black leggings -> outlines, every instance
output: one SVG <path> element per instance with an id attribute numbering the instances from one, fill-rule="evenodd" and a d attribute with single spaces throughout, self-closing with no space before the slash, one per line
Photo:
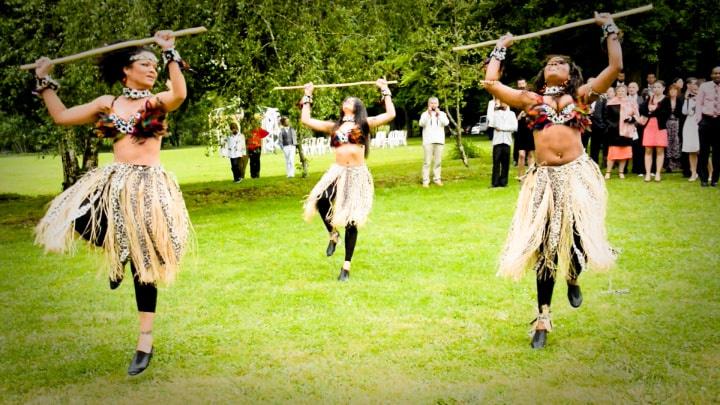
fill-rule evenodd
<path id="1" fill-rule="evenodd" d="M 330 210 L 332 201 L 335 197 L 336 189 L 335 183 L 334 183 L 326 189 L 318 200 L 316 205 L 323 221 L 328 232 L 333 232 L 334 228 L 327 217 Z M 345 226 L 345 261 L 351 261 L 357 240 L 358 232 L 356 225 L 349 224 Z"/>
<path id="2" fill-rule="evenodd" d="M 541 313 L 543 305 L 550 306 L 552 298 L 555 282 L 555 278 L 550 269 L 548 269 L 542 254 L 543 247 L 541 244 L 540 251 L 540 260 L 542 263 L 537 268 L 537 278 L 536 276 L 538 309 Z M 571 265 L 569 271 L 571 280 L 576 280 L 579 276 L 582 270 L 578 254 L 573 247 L 571 250 Z M 574 231 L 574 242 L 581 254 L 584 254 L 579 235 Z M 554 264 L 557 264 L 557 255 L 554 259 Z"/>
<path id="3" fill-rule="evenodd" d="M 131 262 L 131 270 L 133 277 L 137 308 L 139 312 L 155 312 L 157 300 L 157 288 L 155 284 L 140 283 L 135 265 Z M 100 209 L 96 210 L 98 228 L 96 232 L 95 238 L 91 240 L 90 219 L 91 215 L 90 211 L 75 220 L 75 230 L 85 239 L 99 247 L 103 247 L 103 242 L 106 234 L 108 225 L 106 216 Z"/>

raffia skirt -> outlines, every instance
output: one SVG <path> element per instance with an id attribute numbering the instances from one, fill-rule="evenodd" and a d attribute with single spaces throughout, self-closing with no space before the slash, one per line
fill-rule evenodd
<path id="1" fill-rule="evenodd" d="M 577 255 L 583 271 L 588 266 L 597 270 L 607 270 L 615 264 L 616 254 L 607 241 L 605 224 L 607 193 L 602 175 L 597 164 L 585 154 L 573 161 L 561 166 L 535 166 L 530 169 L 524 179 L 509 234 L 499 262 L 498 275 L 519 280 L 526 271 L 532 269 L 537 273 L 537 277 L 568 277 L 573 253 Z M 579 236 L 580 246 L 576 246 L 574 234 Z"/>
<path id="2" fill-rule="evenodd" d="M 35 229 L 35 243 L 44 247 L 46 251 L 63 253 L 72 250 L 77 234 L 103 248 L 110 280 L 120 280 L 123 276 L 125 263 L 130 259 L 135 266 L 139 280 L 143 283 L 172 282 L 176 275 L 190 234 L 190 221 L 181 192 L 175 178 L 160 166 L 147 166 L 122 163 L 115 163 L 108 166 L 91 170 L 51 202 L 48 210 Z"/>
<path id="3" fill-rule="evenodd" d="M 372 177 L 366 165 L 354 166 L 346 166 L 333 164 L 313 188 L 306 199 L 304 206 L 304 219 L 309 222 L 317 211 L 317 202 L 329 187 L 335 185 L 335 199 L 331 203 L 331 208 L 326 217 L 334 227 L 343 227 L 349 225 L 362 226 L 366 223 L 373 204 L 374 192 L 374 186 Z"/>

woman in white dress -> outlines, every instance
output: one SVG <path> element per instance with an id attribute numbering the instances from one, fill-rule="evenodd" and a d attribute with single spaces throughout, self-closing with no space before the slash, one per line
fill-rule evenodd
<path id="1" fill-rule="evenodd" d="M 698 90 L 698 80 L 693 77 L 687 79 L 687 89 L 682 108 L 682 112 L 686 117 L 682 133 L 683 133 L 682 150 L 683 153 L 688 153 L 691 172 L 691 176 L 688 181 L 696 181 L 698 177 L 697 171 L 697 167 L 699 147 L 699 139 L 698 124 L 694 118 L 696 110 L 696 101 L 695 97 Z"/>

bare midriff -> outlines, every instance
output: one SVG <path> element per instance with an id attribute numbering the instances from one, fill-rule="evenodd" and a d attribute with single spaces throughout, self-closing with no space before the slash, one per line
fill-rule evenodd
<path id="1" fill-rule="evenodd" d="M 570 162 L 581 156 L 584 152 L 584 150 L 579 130 L 563 125 L 556 124 L 539 131 L 534 131 L 535 152 L 538 165 L 549 166 L 559 166 Z"/>
<path id="2" fill-rule="evenodd" d="M 161 137 L 148 138 L 137 141 L 131 136 L 125 136 L 113 144 L 113 149 L 114 161 L 120 163 L 126 163 L 139 165 L 154 166 L 160 165 Z"/>
<path id="3" fill-rule="evenodd" d="M 336 164 L 344 166 L 359 166 L 365 164 L 364 151 L 364 146 L 355 144 L 346 143 L 339 146 L 335 148 L 335 160 Z"/>

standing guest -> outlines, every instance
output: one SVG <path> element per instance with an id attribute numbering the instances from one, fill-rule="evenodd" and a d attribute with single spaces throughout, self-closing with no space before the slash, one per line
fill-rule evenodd
<path id="1" fill-rule="evenodd" d="M 139 335 L 135 352 L 127 371 L 129 375 L 137 375 L 148 367 L 154 351 L 152 331 L 157 301 L 157 283 L 171 283 L 178 271 L 190 230 L 190 221 L 179 187 L 173 176 L 165 171 L 160 164 L 161 139 L 166 133 L 166 114 L 179 108 L 188 93 L 181 68 L 186 66 L 174 46 L 175 39 L 171 31 L 158 31 L 153 38 L 162 49 L 162 56 L 171 81 L 170 89 L 155 94 L 151 92 L 157 78 L 157 57 L 150 49 L 139 47 L 125 48 L 104 55 L 100 62 L 101 77 L 111 85 L 119 80 L 124 86 L 121 95 L 103 95 L 88 103 L 67 108 L 57 94 L 59 84 L 49 76 L 52 66 L 48 58 L 39 58 L 35 72 L 37 80 L 36 92 L 43 100 L 55 124 L 67 126 L 95 123 L 95 135 L 113 140 L 113 164 L 89 171 L 72 186 L 56 197 L 36 228 L 36 243 L 44 246 L 46 251 L 63 252 L 71 250 L 76 234 L 104 250 L 111 289 L 117 289 L 124 277 L 126 263 L 130 262 L 139 319 Z"/>
<path id="2" fill-rule="evenodd" d="M 518 152 L 518 172 L 517 179 L 520 180 L 525 173 L 526 167 L 531 167 L 535 164 L 534 157 L 535 146 L 532 131 L 529 126 L 529 121 L 527 113 L 523 109 L 518 115 L 518 119 L 516 137 L 515 148 Z"/>
<path id="3" fill-rule="evenodd" d="M 673 80 L 668 88 L 671 86 L 674 86 L 678 88 L 680 96 L 681 94 L 682 96 L 682 90 L 684 89 L 685 83 L 684 85 L 684 80 L 681 78 L 677 77 L 673 79 Z"/>
<path id="4" fill-rule="evenodd" d="M 707 187 L 709 180 L 711 186 L 716 187 L 720 173 L 720 66 L 715 66 L 711 72 L 711 80 L 704 83 L 699 87 L 696 107 L 695 120 L 698 124 L 700 147 L 697 172 L 700 178 L 701 186 Z M 708 162 L 710 154 L 712 154 L 712 165 L 713 169 L 711 178 L 709 178 L 708 171 Z"/>
<path id="5" fill-rule="evenodd" d="M 659 80 L 652 85 L 653 92 L 640 108 L 641 122 L 644 126 L 643 133 L 643 146 L 645 150 L 644 160 L 645 164 L 645 181 L 648 182 L 652 179 L 653 155 L 655 151 L 655 181 L 661 181 L 661 171 L 663 167 L 664 157 L 664 150 L 668 144 L 668 139 L 665 125 L 669 116 L 669 111 L 663 107 L 667 104 L 661 104 L 661 101 L 665 98 L 664 93 L 665 86 L 663 81 Z"/>
<path id="6" fill-rule="evenodd" d="M 676 84 L 672 84 L 668 89 L 668 95 L 661 102 L 661 108 L 669 114 L 665 125 L 667 134 L 668 143 L 665 152 L 665 160 L 667 171 L 670 172 L 679 170 L 681 166 L 681 161 L 680 119 L 682 116 L 682 106 L 684 101 L 680 95 L 680 89 Z"/>
<path id="7" fill-rule="evenodd" d="M 624 179 L 624 170 L 627 162 L 632 156 L 632 140 L 638 137 L 635 122 L 639 118 L 638 107 L 634 100 L 627 97 L 627 89 L 625 85 L 621 85 L 616 88 L 616 96 L 607 101 L 605 116 L 607 125 L 607 137 L 609 145 L 608 158 L 608 163 L 605 178 L 609 180 L 615 161 L 619 162 L 618 172 L 619 178 Z"/>
<path id="8" fill-rule="evenodd" d="M 358 228 L 365 224 L 373 204 L 374 188 L 372 177 L 365 162 L 369 153 L 370 141 L 370 129 L 388 123 L 395 118 L 395 109 L 386 80 L 378 78 L 376 85 L 380 89 L 386 112 L 372 117 L 367 117 L 367 111 L 361 100 L 355 97 L 348 97 L 342 102 L 339 119 L 335 122 L 315 119 L 311 116 L 312 96 L 314 88 L 312 83 L 305 84 L 305 94 L 301 101 L 302 106 L 301 119 L 302 124 L 317 132 L 324 132 L 330 135 L 335 155 L 335 162 L 314 187 L 305 202 L 304 215 L 306 220 L 311 219 L 315 212 L 319 212 L 330 237 L 326 251 L 326 256 L 332 256 L 339 239 L 338 227 L 345 227 L 345 258 L 338 277 L 339 282 L 349 280 L 351 262 L 358 236 Z"/>
<path id="9" fill-rule="evenodd" d="M 589 124 L 589 113 L 586 105 L 611 86 L 622 66 L 622 53 L 618 36 L 619 30 L 608 13 L 595 14 L 595 21 L 602 26 L 610 64 L 592 82 L 584 83 L 579 68 L 566 56 L 551 56 L 537 77 L 535 88 L 540 90 L 540 94 L 515 90 L 499 82 L 499 69 L 513 36 L 508 35 L 501 37 L 492 53 L 483 85 L 497 100 L 527 111 L 534 129 L 537 166 L 530 169 L 523 183 L 510 231 L 500 261 L 499 274 L 518 279 L 530 268 L 536 273 L 538 316 L 533 322 L 531 347 L 540 349 L 546 345 L 547 334 L 552 327 L 550 316 L 550 306 L 556 278 L 565 277 L 568 287 L 568 299 L 573 307 L 579 307 L 583 299 L 577 278 L 588 265 L 598 269 L 608 269 L 615 263 L 615 255 L 606 238 L 605 218 L 607 195 L 603 178 L 597 164 L 586 156 L 581 141 L 581 134 Z"/>
<path id="10" fill-rule="evenodd" d="M 518 148 L 518 141 L 517 137 L 521 136 L 522 127 L 523 122 L 525 122 L 524 117 L 519 116 L 522 114 L 522 110 L 518 111 L 515 111 L 519 121 L 519 125 L 515 141 L 513 145 L 513 153 L 512 158 L 514 166 L 520 164 L 519 158 L 520 152 Z M 517 84 L 517 89 L 521 91 L 528 91 L 527 81 L 524 79 L 518 79 Z M 523 168 L 531 163 L 526 162 L 529 158 L 526 150 L 525 157 L 525 161 L 521 163 Z M 525 134 L 529 134 L 531 140 L 532 139 L 532 135 L 529 129 L 525 130 Z M 517 179 L 520 179 L 518 175 Z M 534 145 L 533 148 L 534 151 Z"/>
<path id="11" fill-rule="evenodd" d="M 639 89 L 639 85 L 635 82 L 630 82 L 627 86 L 627 97 L 634 100 L 635 102 L 638 107 L 642 104 L 644 100 L 642 96 L 638 93 Z"/>
<path id="12" fill-rule="evenodd" d="M 512 143 L 512 133 L 517 131 L 518 125 L 517 117 L 507 104 L 497 101 L 496 108 L 492 114 L 492 120 L 494 127 L 494 133 L 492 141 L 493 147 L 493 162 L 491 183 L 492 187 L 506 187 L 508 182 L 508 178 L 510 158 L 510 150 Z"/>
<path id="13" fill-rule="evenodd" d="M 247 162 L 247 155 L 244 135 L 240 132 L 237 124 L 233 122 L 230 125 L 231 134 L 227 136 L 221 149 L 221 154 L 225 157 L 229 158 L 234 181 L 235 183 L 239 183 L 245 178 L 245 169 Z"/>
<path id="14" fill-rule="evenodd" d="M 647 101 L 648 99 L 652 94 L 654 85 L 657 80 L 656 75 L 653 73 L 648 73 L 646 77 L 646 79 L 647 87 L 642 91 L 641 96 L 642 96 L 644 101 Z"/>
<path id="15" fill-rule="evenodd" d="M 492 140 L 494 131 L 494 126 L 492 125 L 491 118 L 496 107 L 497 102 L 493 97 L 488 103 L 486 114 L 488 124 L 487 129 L 487 134 L 489 139 Z"/>
<path id="16" fill-rule="evenodd" d="M 642 131 L 643 127 L 638 120 L 635 124 L 638 136 L 632 143 L 632 173 L 642 177 L 645 173 L 644 164 L 644 148 L 642 145 Z M 636 82 L 630 82 L 627 88 L 628 94 L 628 98 L 634 101 L 639 108 L 644 102 L 643 97 L 638 94 L 639 86 Z"/>
<path id="17" fill-rule="evenodd" d="M 698 124 L 695 120 L 696 108 L 696 98 L 698 91 L 697 79 L 693 77 L 687 78 L 687 88 L 682 109 L 682 113 L 687 117 L 684 122 L 683 129 L 682 152 L 688 154 L 689 166 L 691 174 L 688 181 L 692 182 L 697 180 L 698 176 L 697 170 L 698 158 L 698 154 L 700 147 L 698 129 Z"/>
<path id="18" fill-rule="evenodd" d="M 449 124 L 449 120 L 445 112 L 441 111 L 439 107 L 439 101 L 437 97 L 429 97 L 427 110 L 422 113 L 419 122 L 419 126 L 423 128 L 422 135 L 424 158 L 422 170 L 422 183 L 423 187 L 429 187 L 430 179 L 430 170 L 431 162 L 433 162 L 433 182 L 439 186 L 443 185 L 441 178 L 441 163 L 445 140 L 445 127 Z"/>
<path id="19" fill-rule="evenodd" d="M 590 145 L 590 158 L 596 162 L 601 167 L 606 166 L 608 148 L 606 131 L 607 123 L 604 114 L 606 112 L 605 108 L 608 99 L 615 96 L 614 90 L 611 86 L 607 91 L 591 104 L 591 132 L 589 141 Z M 601 151 L 603 156 L 602 160 L 600 160 L 600 155 Z"/>
<path id="20" fill-rule="evenodd" d="M 247 153 L 249 157 L 250 170 L 251 178 L 260 178 L 262 146 L 262 139 L 269 135 L 269 132 L 262 128 L 259 124 L 259 117 L 253 116 L 249 120 L 247 127 L 252 129 L 246 138 L 246 143 Z"/>
<path id="21" fill-rule="evenodd" d="M 295 129 L 289 126 L 289 121 L 288 117 L 283 116 L 280 120 L 281 127 L 280 132 L 281 142 L 286 164 L 286 174 L 287 178 L 293 178 L 295 174 L 295 165 L 294 161 L 297 143 L 297 135 Z"/>
<path id="22" fill-rule="evenodd" d="M 618 75 L 612 86 L 613 88 L 617 88 L 619 86 L 627 86 L 626 82 L 625 81 L 625 74 L 624 70 L 621 70 L 618 74 Z"/>

